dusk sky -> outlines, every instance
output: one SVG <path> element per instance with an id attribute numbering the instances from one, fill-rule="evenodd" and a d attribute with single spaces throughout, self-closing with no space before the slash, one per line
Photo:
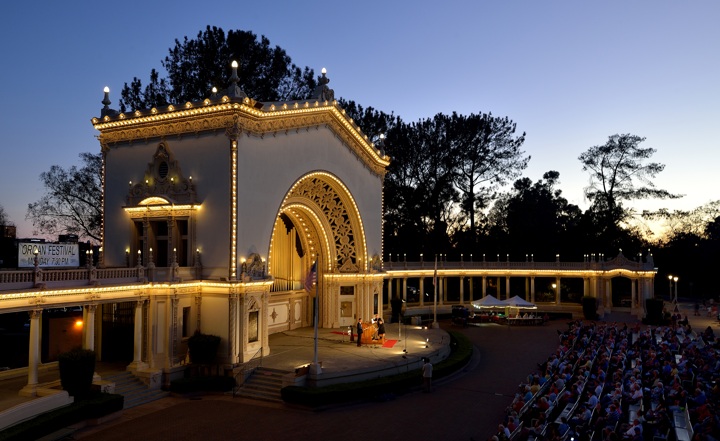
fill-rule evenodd
<path id="1" fill-rule="evenodd" d="M 657 187 L 686 196 L 676 201 L 645 201 L 634 205 L 637 209 L 692 209 L 720 198 L 716 168 L 720 165 L 717 128 L 720 124 L 720 1 L 688 1 L 639 0 L 609 1 L 500 0 L 494 1 L 346 1 L 201 2 L 177 1 L 169 2 L 8 1 L 0 14 L 1 61 L 0 80 L 0 152 L 0 203 L 18 228 L 18 237 L 33 237 L 33 228 L 25 219 L 28 203 L 37 201 L 44 192 L 38 176 L 55 164 L 67 167 L 80 164 L 79 153 L 100 151 L 90 119 L 100 114 L 103 87 L 110 87 L 112 107 L 117 108 L 121 87 L 136 76 L 146 84 L 152 67 L 165 74 L 160 63 L 176 39 L 193 38 L 208 25 L 250 31 L 285 49 L 296 65 L 312 67 L 317 74 L 326 66 L 335 95 L 400 116 L 407 122 L 455 111 L 462 114 L 488 112 L 514 120 L 520 133 L 527 132 L 524 151 L 533 157 L 523 175 L 537 182 L 547 170 L 558 170 L 564 197 L 584 209 L 589 205 L 582 194 L 589 181 L 577 157 L 591 146 L 604 144 L 610 135 L 630 133 L 648 138 L 641 146 L 658 149 L 652 160 L 667 165 L 655 181 Z"/>

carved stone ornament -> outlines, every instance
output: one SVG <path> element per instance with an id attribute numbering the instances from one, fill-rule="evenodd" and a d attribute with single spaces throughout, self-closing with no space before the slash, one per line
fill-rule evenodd
<path id="1" fill-rule="evenodd" d="M 378 272 L 382 271 L 382 261 L 381 257 L 377 254 L 376 254 L 372 257 L 371 264 L 371 269 L 376 272 Z"/>
<path id="2" fill-rule="evenodd" d="M 258 253 L 252 253 L 244 265 L 245 265 L 244 272 L 252 279 L 263 279 L 265 276 L 265 263 L 262 259 Z"/>
<path id="3" fill-rule="evenodd" d="M 258 302 L 255 296 L 249 296 L 246 298 L 247 306 L 247 311 L 254 311 L 259 310 Z"/>
<path id="4" fill-rule="evenodd" d="M 355 238 L 355 231 L 360 231 L 358 216 L 348 210 L 348 206 L 331 184 L 317 176 L 312 176 L 295 186 L 290 196 L 308 199 L 314 202 L 324 214 L 332 230 L 337 260 L 335 266 L 339 272 L 345 273 L 358 271 L 357 259 L 359 254 Z"/>
<path id="5" fill-rule="evenodd" d="M 191 179 L 184 176 L 179 165 L 166 142 L 160 142 L 152 159 L 147 165 L 143 181 L 130 185 L 128 200 L 128 206 L 137 206 L 141 202 L 151 197 L 158 197 L 176 204 L 196 204 L 196 191 Z"/>

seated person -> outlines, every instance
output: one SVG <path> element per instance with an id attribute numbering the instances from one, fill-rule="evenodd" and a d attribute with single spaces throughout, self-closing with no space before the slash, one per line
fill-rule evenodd
<path id="1" fill-rule="evenodd" d="M 384 340 L 385 334 L 385 327 L 384 322 L 382 318 L 378 318 L 377 325 L 377 335 L 379 340 Z"/>

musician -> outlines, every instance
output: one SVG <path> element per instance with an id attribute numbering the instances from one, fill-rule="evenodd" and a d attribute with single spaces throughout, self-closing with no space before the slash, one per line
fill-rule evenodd
<path id="1" fill-rule="evenodd" d="M 378 323 L 377 335 L 380 340 L 384 340 L 385 332 L 385 327 L 384 322 L 382 318 L 378 318 L 377 325 Z"/>

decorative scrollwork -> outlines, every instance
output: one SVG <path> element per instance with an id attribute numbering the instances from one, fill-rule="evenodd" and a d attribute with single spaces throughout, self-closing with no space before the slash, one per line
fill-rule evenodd
<path id="1" fill-rule="evenodd" d="M 296 186 L 290 196 L 306 198 L 312 201 L 321 209 L 332 229 L 335 245 L 337 259 L 336 266 L 340 272 L 358 272 L 357 259 L 358 254 L 352 217 L 341 197 L 331 184 L 317 176 L 313 176 Z"/>
<path id="2" fill-rule="evenodd" d="M 147 166 L 144 176 L 144 182 L 135 183 L 130 186 L 128 197 L 128 205 L 136 206 L 142 201 L 152 196 L 172 199 L 172 203 L 187 204 L 192 204 L 196 202 L 196 192 L 191 178 L 186 178 L 183 174 L 179 164 L 175 159 L 167 143 L 163 141 L 159 143 L 152 160 Z"/>
<path id="3" fill-rule="evenodd" d="M 248 260 L 244 264 L 244 273 L 252 279 L 263 279 L 265 276 L 265 263 L 259 254 L 254 253 L 249 256 Z"/>

